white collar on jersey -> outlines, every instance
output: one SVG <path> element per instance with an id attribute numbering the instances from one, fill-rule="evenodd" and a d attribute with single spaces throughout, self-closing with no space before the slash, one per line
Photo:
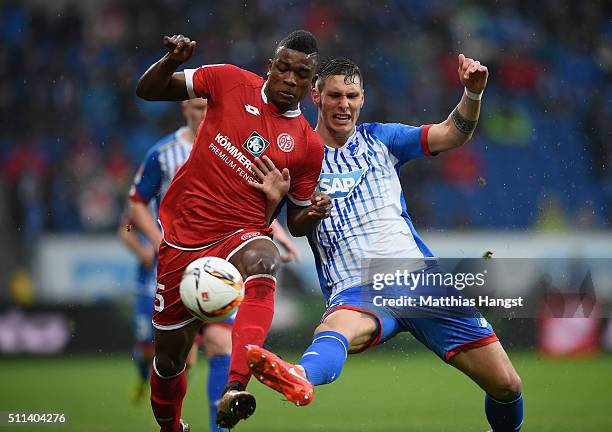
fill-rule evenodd
<path id="1" fill-rule="evenodd" d="M 291 118 L 299 116 L 301 114 L 300 105 L 298 102 L 298 106 L 296 110 L 290 110 L 286 111 L 282 114 L 283 116 Z M 261 90 L 262 101 L 263 100 L 265 104 L 269 104 L 268 103 L 267 97 L 265 93 L 265 89 L 267 84 L 267 80 L 262 87 Z"/>

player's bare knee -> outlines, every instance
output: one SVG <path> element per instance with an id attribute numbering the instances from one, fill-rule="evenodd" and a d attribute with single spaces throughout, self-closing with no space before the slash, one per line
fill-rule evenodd
<path id="1" fill-rule="evenodd" d="M 338 331 L 338 330 L 332 321 L 332 323 L 323 322 L 325 323 L 321 323 L 318 327 L 317 326 L 314 332 L 314 335 L 317 335 L 319 333 L 329 331 Z"/>
<path id="2" fill-rule="evenodd" d="M 155 358 L 155 362 L 154 364 L 156 372 L 162 377 L 170 377 L 179 374 L 185 367 L 185 360 L 181 361 L 180 359 L 174 359 L 169 356 L 162 354 L 158 354 Z"/>
<path id="3" fill-rule="evenodd" d="M 326 332 L 330 331 L 342 334 L 346 339 L 348 343 L 348 351 L 350 354 L 361 351 L 365 348 L 364 344 L 359 341 L 359 339 L 354 332 L 349 331 L 336 323 L 332 322 L 328 323 L 322 323 L 315 329 L 314 336 L 322 332 Z"/>
<path id="4" fill-rule="evenodd" d="M 211 357 L 231 354 L 231 330 L 227 328 L 214 325 L 216 326 L 209 326 L 204 334 L 203 344 L 207 357 Z"/>
<path id="5" fill-rule="evenodd" d="M 204 347 L 206 354 L 208 358 L 220 356 L 230 355 L 231 353 L 231 345 L 230 347 L 226 347 L 221 345 L 214 345 L 210 344 L 212 345 L 205 345 Z"/>
<path id="6" fill-rule="evenodd" d="M 506 400 L 511 399 L 517 397 L 521 394 L 522 390 L 522 383 L 521 379 L 517 373 L 513 371 L 501 375 L 496 379 L 494 391 L 490 394 L 495 398 L 501 400 Z"/>
<path id="7" fill-rule="evenodd" d="M 517 396 L 521 394 L 522 392 L 522 381 L 519 375 L 515 373 L 513 373 L 510 380 L 509 384 L 507 388 L 511 395 L 512 396 Z"/>
<path id="8" fill-rule="evenodd" d="M 245 252 L 242 257 L 243 267 L 247 275 L 248 276 L 262 274 L 272 275 L 272 276 L 276 275 L 280 261 L 280 254 L 274 245 L 263 248 L 253 248 Z"/>
<path id="9" fill-rule="evenodd" d="M 336 332 L 342 334 L 346 339 L 348 343 L 349 353 L 354 353 L 359 352 L 366 348 L 375 336 L 376 332 L 376 324 L 372 322 L 372 326 L 368 321 L 362 321 L 358 319 L 360 314 L 353 311 L 338 311 L 338 313 L 330 315 L 327 319 L 316 328 L 315 335 L 321 332 L 328 331 Z"/>

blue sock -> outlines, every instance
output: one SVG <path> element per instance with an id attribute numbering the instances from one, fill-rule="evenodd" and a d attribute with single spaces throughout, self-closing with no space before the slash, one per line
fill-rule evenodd
<path id="1" fill-rule="evenodd" d="M 488 422 L 492 426 L 493 432 L 513 432 L 520 431 L 523 421 L 523 398 L 522 394 L 516 398 L 505 401 L 498 401 L 487 394 L 485 398 L 485 410 Z"/>
<path id="2" fill-rule="evenodd" d="M 151 365 L 149 362 L 146 362 L 142 353 L 139 348 L 134 348 L 133 353 L 133 358 L 136 364 L 141 380 L 144 382 L 148 381 L 150 373 L 150 369 Z"/>
<path id="3" fill-rule="evenodd" d="M 221 398 L 224 387 L 227 383 L 229 366 L 230 366 L 230 355 L 222 355 L 218 356 L 209 357 L 209 373 L 207 386 L 210 417 L 210 432 L 219 432 L 227 430 L 220 428 L 216 425 L 216 418 L 217 406 Z"/>
<path id="4" fill-rule="evenodd" d="M 348 349 L 348 343 L 345 337 L 339 333 L 331 331 L 326 331 L 316 334 L 311 345 L 307 348 L 302 357 L 299 364 L 305 369 L 308 380 L 314 385 L 318 385 L 330 383 L 336 380 L 340 374 L 347 357 Z"/>

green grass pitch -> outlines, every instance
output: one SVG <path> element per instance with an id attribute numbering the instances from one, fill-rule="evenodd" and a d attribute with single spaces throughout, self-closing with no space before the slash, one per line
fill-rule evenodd
<path id="1" fill-rule="evenodd" d="M 296 407 L 282 401 L 280 395 L 253 381 L 250 388 L 259 401 L 255 416 L 235 428 L 236 432 L 259 431 L 419 431 L 424 432 L 487 431 L 488 426 L 484 417 L 482 392 L 464 376 L 429 353 L 419 351 L 409 354 L 393 354 L 382 352 L 371 352 L 350 358 L 339 381 L 317 389 L 314 403 L 307 407 Z M 136 406 L 128 401 L 128 386 L 135 381 L 135 370 L 126 354 L 101 354 L 96 357 L 67 357 L 44 359 L 18 358 L 0 360 L 0 411 L 66 412 L 70 421 L 64 426 L 38 426 L 0 427 L 0 431 L 36 431 L 89 432 L 108 431 L 158 431 L 146 400 Z M 526 422 L 523 430 L 528 432 L 597 431 L 612 430 L 612 356 L 605 355 L 589 360 L 542 360 L 532 353 L 514 353 L 511 357 L 523 379 L 526 404 Z M 189 379 L 189 389 L 182 416 L 191 424 L 194 432 L 207 431 L 208 412 L 205 397 L 206 361 L 201 360 Z M 295 359 L 295 355 L 286 355 L 287 359 Z"/>

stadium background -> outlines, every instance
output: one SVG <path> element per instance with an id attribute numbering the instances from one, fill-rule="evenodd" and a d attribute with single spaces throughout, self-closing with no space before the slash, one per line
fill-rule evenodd
<path id="1" fill-rule="evenodd" d="M 367 95 L 361 121 L 398 121 L 415 125 L 443 120 L 462 94 L 456 76 L 456 53 L 463 52 L 486 63 L 491 72 L 478 131 L 472 143 L 450 154 L 409 164 L 401 173 L 409 209 L 418 230 L 441 257 L 478 257 L 491 250 L 494 257 L 561 259 L 579 257 L 612 259 L 612 174 L 610 170 L 612 109 L 612 9 L 608 2 L 506 1 L 348 1 L 342 2 L 265 0 L 240 2 L 134 1 L 4 0 L 0 5 L 0 167 L 0 383 L 0 411 L 64 411 L 71 420 L 57 431 L 154 430 L 154 421 L 146 406 L 129 406 L 126 388 L 135 374 L 129 361 L 131 341 L 131 298 L 136 264 L 115 238 L 118 220 L 133 173 L 148 147 L 183 121 L 176 103 L 146 103 L 133 94 L 137 77 L 162 54 L 161 36 L 183 32 L 199 42 L 191 64 L 231 62 L 263 75 L 272 46 L 294 28 L 307 28 L 317 35 L 323 57 L 344 55 L 362 64 Z M 339 383 L 319 391 L 317 403 L 301 411 L 285 405 L 274 394 L 254 385 L 261 405 L 256 416 L 237 430 L 466 430 L 486 430 L 478 389 L 405 336 L 398 341 L 350 361 Z M 590 292 L 598 301 L 597 313 L 584 320 L 574 318 L 557 329 L 560 349 L 545 352 L 540 319 L 493 320 L 498 333 L 507 344 L 525 383 L 527 410 L 526 431 L 609 430 L 612 426 L 612 363 L 609 321 L 612 290 L 608 280 Z M 285 267 L 280 285 L 277 314 L 270 344 L 293 358 L 308 340 L 323 307 L 308 249 L 301 243 L 303 262 Z M 204 363 L 193 374 L 184 416 L 199 430 L 205 430 Z M 506 289 L 536 293 L 538 274 Z M 309 101 L 303 109 L 314 126 L 316 111 Z"/>

